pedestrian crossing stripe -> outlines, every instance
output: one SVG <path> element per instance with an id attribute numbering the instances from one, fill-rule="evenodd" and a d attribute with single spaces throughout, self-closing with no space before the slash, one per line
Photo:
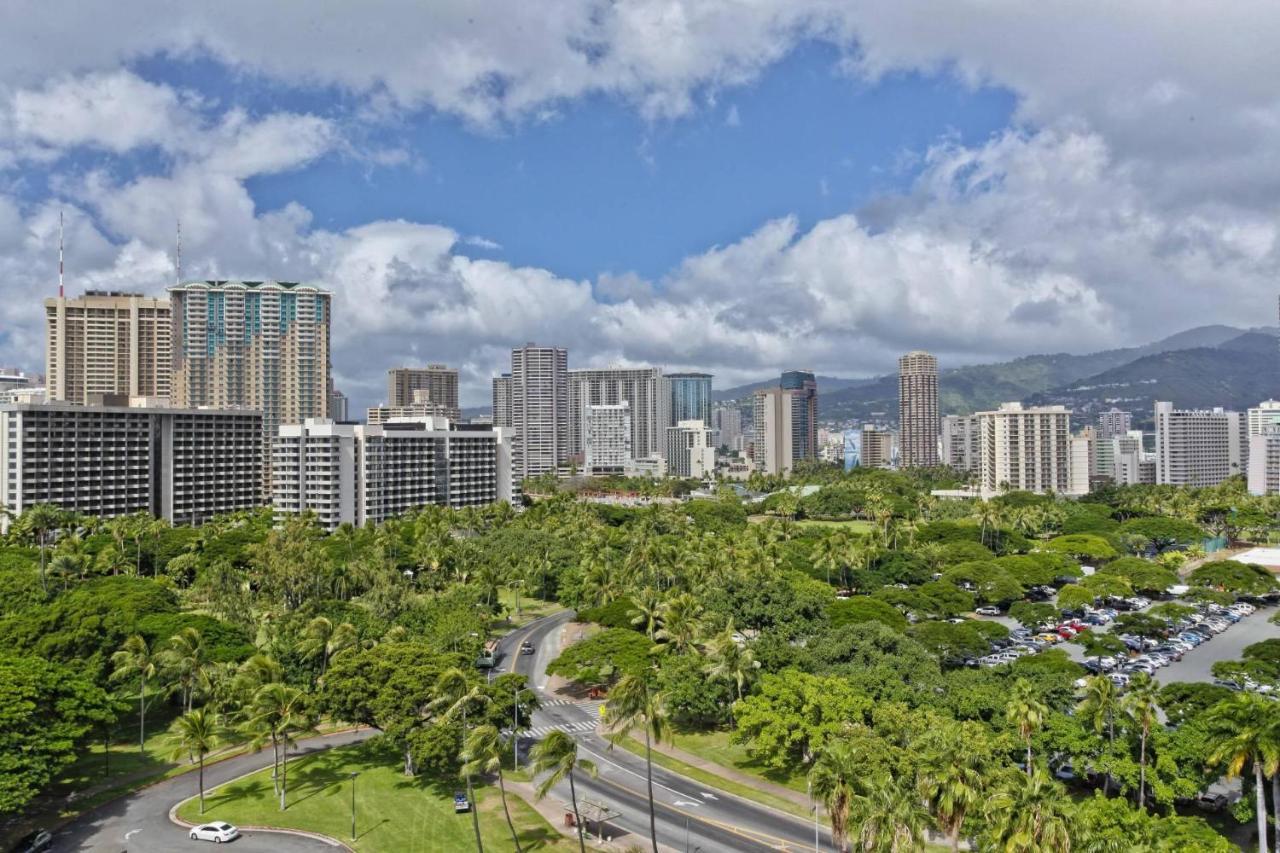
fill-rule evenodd
<path id="1" fill-rule="evenodd" d="M 597 727 L 595 721 L 579 721 L 581 722 L 567 723 L 545 726 L 538 726 L 523 731 L 522 734 L 531 734 L 536 737 L 543 737 L 549 734 L 553 731 L 558 731 L 566 733 L 580 733 L 594 730 Z"/>
<path id="2" fill-rule="evenodd" d="M 575 706 L 587 708 L 597 705 L 601 705 L 604 703 L 599 700 L 591 700 L 583 701 L 569 699 L 553 700 L 541 703 L 542 707 Z"/>

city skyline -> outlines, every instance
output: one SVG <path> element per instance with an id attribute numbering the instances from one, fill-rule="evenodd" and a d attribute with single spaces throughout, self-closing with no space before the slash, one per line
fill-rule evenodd
<path id="1" fill-rule="evenodd" d="M 1153 32 L 1142 16 L 1101 9 L 1084 24 L 1067 9 L 1047 8 L 1031 22 L 998 7 L 950 10 L 922 36 L 912 24 L 922 9 L 905 3 L 901 19 L 883 20 L 865 9 L 764 4 L 749 16 L 673 4 L 671 14 L 598 14 L 575 2 L 545 21 L 520 10 L 474 19 L 435 5 L 403 9 L 403 32 L 378 34 L 378 51 L 364 49 L 369 22 L 345 9 L 305 26 L 287 9 L 270 39 L 229 11 L 174 10 L 160 23 L 131 0 L 109 22 L 61 21 L 36 5 L 0 35 L 0 247 L 11 310 L 0 333 L 0 363 L 39 370 L 42 348 L 40 301 L 57 293 L 59 213 L 65 219 L 66 292 L 111 288 L 159 295 L 173 281 L 177 222 L 181 221 L 185 277 L 304 280 L 335 293 L 334 377 L 357 411 L 378 402 L 385 368 L 434 360 L 458 365 L 464 406 L 480 403 L 506 351 L 525 340 L 551 341 L 579 353 L 585 366 L 644 365 L 711 372 L 727 388 L 800 363 L 823 375 L 887 375 L 897 354 L 921 346 L 953 366 L 1040 352 L 1090 352 L 1210 321 L 1248 327 L 1275 294 L 1279 208 L 1270 158 L 1280 127 L 1265 79 L 1277 60 L 1254 35 L 1280 29 L 1280 11 L 1180 9 Z M 475 62 L 449 66 L 443 44 L 459 44 Z M 1086 48 L 1098 61 L 1061 76 Z M 1151 62 L 1133 61 L 1132 42 L 1149 46 Z"/>

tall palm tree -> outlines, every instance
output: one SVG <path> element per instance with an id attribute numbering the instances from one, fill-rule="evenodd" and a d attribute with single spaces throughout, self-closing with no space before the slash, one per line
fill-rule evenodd
<path id="1" fill-rule="evenodd" d="M 980 526 L 980 539 L 983 544 L 990 547 L 994 544 L 1003 515 L 1000 506 L 989 500 L 979 501 L 975 514 Z M 987 533 L 991 534 L 989 538 Z"/>
<path id="2" fill-rule="evenodd" d="M 658 592 L 650 587 L 644 587 L 633 598 L 633 607 L 627 613 L 632 625 L 642 628 L 647 637 L 653 642 L 659 624 L 662 604 L 662 599 Z"/>
<path id="3" fill-rule="evenodd" d="M 865 853 L 901 853 L 905 851 L 918 851 L 924 849 L 924 837 L 929 821 L 929 814 L 919 797 L 903 779 L 894 779 L 886 774 L 879 774 L 871 779 L 864 793 L 854 798 L 851 808 L 851 820 L 858 828 L 858 848 Z"/>
<path id="4" fill-rule="evenodd" d="M 276 789 L 279 795 L 279 810 L 286 809 L 288 749 L 295 743 L 296 736 L 314 730 L 314 719 L 308 708 L 307 695 L 297 688 L 277 682 L 264 685 L 256 692 L 246 714 L 245 730 L 257 747 L 269 740 L 272 744 L 274 765 L 273 779 L 277 781 Z"/>
<path id="5" fill-rule="evenodd" d="M 968 729 L 960 724 L 950 724 L 925 735 L 921 746 L 917 777 L 918 791 L 931 805 L 938 818 L 939 827 L 947 834 L 952 850 L 958 850 L 960 837 L 964 822 L 969 813 L 983 801 L 988 781 L 989 769 L 985 754 L 977 748 Z"/>
<path id="6" fill-rule="evenodd" d="M 856 754 L 851 744 L 846 740 L 832 739 L 818 753 L 808 775 L 809 786 L 815 800 L 821 801 L 827 810 L 832 830 L 832 837 L 836 850 L 843 851 L 848 837 L 850 816 L 854 800 L 862 791 L 861 785 L 865 775 L 865 765 Z"/>
<path id="7" fill-rule="evenodd" d="M 1088 725 L 1091 725 L 1099 736 L 1106 730 L 1109 748 L 1114 745 L 1115 733 L 1115 721 L 1121 709 L 1120 696 L 1113 682 L 1104 675 L 1096 675 L 1087 679 L 1084 696 L 1077 706 L 1077 716 Z M 1104 795 L 1109 794 L 1110 775 L 1109 771 L 1104 778 Z"/>
<path id="8" fill-rule="evenodd" d="M 319 661 L 319 677 L 323 677 L 327 669 L 327 665 L 339 654 L 358 645 L 359 638 L 357 629 L 350 622 L 344 622 L 336 626 L 325 616 L 317 616 L 308 623 L 298 648 L 305 660 Z"/>
<path id="9" fill-rule="evenodd" d="M 836 532 L 820 541 L 816 550 L 814 561 L 817 566 L 825 569 L 827 583 L 831 584 L 832 571 L 843 567 L 848 553 L 849 545 L 848 538 L 842 533 Z"/>
<path id="10" fill-rule="evenodd" d="M 170 760 L 179 760 L 185 756 L 194 756 L 199 765 L 198 774 L 198 788 L 201 814 L 205 812 L 203 770 L 205 756 L 223 741 L 224 735 L 215 715 L 209 713 L 203 708 L 186 713 L 176 718 L 171 726 L 167 740 Z"/>
<path id="11" fill-rule="evenodd" d="M 1042 768 L 1038 768 L 1026 778 L 1016 773 L 1007 774 L 997 791 L 987 799 L 984 811 L 986 830 L 981 849 L 1028 853 L 1069 853 L 1076 830 L 1071 801 Z"/>
<path id="12" fill-rule="evenodd" d="M 1275 708 L 1271 701 L 1255 694 L 1243 693 L 1222 701 L 1207 711 L 1205 717 L 1212 745 L 1208 761 L 1209 766 L 1224 767 L 1229 779 L 1241 776 L 1246 766 L 1252 766 L 1255 786 L 1255 808 L 1260 851 L 1266 849 L 1266 831 L 1267 821 L 1264 777 L 1270 733 L 1274 731 Z"/>
<path id="13" fill-rule="evenodd" d="M 1140 739 L 1140 777 L 1138 795 L 1138 808 L 1143 808 L 1145 800 L 1145 781 L 1146 753 L 1151 729 L 1157 721 L 1157 686 L 1150 676 L 1140 673 L 1133 678 L 1124 702 L 1125 709 L 1137 728 Z"/>
<path id="14" fill-rule="evenodd" d="M 140 750 L 145 750 L 145 729 L 146 689 L 148 680 L 156 675 L 161 657 L 151 649 L 143 636 L 134 634 L 126 639 L 119 650 L 112 655 L 113 672 L 111 676 L 111 680 L 124 680 L 134 678 L 139 679 L 139 742 Z"/>
<path id="15" fill-rule="evenodd" d="M 570 789 L 572 806 L 581 853 L 585 853 L 584 825 L 577 804 L 574 770 L 584 772 L 593 777 L 598 773 L 595 764 L 589 760 L 579 757 L 577 743 L 569 735 L 559 731 L 552 731 L 530 751 L 531 773 L 535 777 L 544 773 L 549 774 L 539 785 L 536 792 L 538 800 L 544 798 L 552 787 L 567 779 Z"/>
<path id="16" fill-rule="evenodd" d="M 195 693 L 205 681 L 205 671 L 210 662 L 203 638 L 199 630 L 193 627 L 186 627 L 170 638 L 167 647 L 159 655 L 164 668 L 174 687 L 180 693 L 184 710 L 190 713 Z"/>
<path id="17" fill-rule="evenodd" d="M 46 571 L 47 550 L 50 535 L 56 532 L 62 525 L 65 514 L 58 508 L 49 504 L 38 504 L 24 511 L 18 518 L 18 529 L 37 543 L 40 550 L 39 576 L 44 594 L 48 594 Z"/>
<path id="18" fill-rule="evenodd" d="M 455 666 L 441 673 L 433 687 L 433 699 L 430 706 L 437 709 L 444 709 L 443 718 L 461 717 L 464 744 L 468 734 L 468 710 L 471 705 L 480 703 L 487 698 L 479 690 L 478 686 L 472 685 L 464 672 Z M 472 805 L 471 811 L 473 827 L 478 853 L 483 853 L 483 849 L 474 794 L 471 774 L 464 771 L 468 800 Z M 409 767 L 410 757 L 406 746 L 406 767 Z"/>
<path id="19" fill-rule="evenodd" d="M 1026 772 L 1029 778 L 1032 774 L 1032 737 L 1043 725 L 1048 714 L 1049 709 L 1041 700 L 1030 682 L 1024 679 L 1018 679 L 1014 685 L 1010 700 L 1006 707 L 1006 717 L 1017 726 L 1020 738 L 1026 743 Z"/>
<path id="20" fill-rule="evenodd" d="M 643 678 L 627 674 L 610 690 L 608 700 L 605 706 L 605 720 L 610 733 L 611 747 L 629 735 L 631 731 L 638 727 L 644 731 L 647 789 L 650 831 L 653 853 L 658 853 L 652 771 L 652 743 L 666 740 L 668 733 L 668 722 L 663 694 L 651 688 Z"/>
<path id="21" fill-rule="evenodd" d="M 730 681 L 735 687 L 737 700 L 742 701 L 744 688 L 760 665 L 750 648 L 739 644 L 734 635 L 733 623 L 731 619 L 725 629 L 708 643 L 707 654 L 709 662 L 704 670 L 710 679 L 718 681 Z M 730 705 L 731 720 L 734 720 L 734 705 Z"/>
<path id="22" fill-rule="evenodd" d="M 461 756 L 463 762 L 462 775 L 468 778 L 475 774 L 483 774 L 496 773 L 505 815 L 515 848 L 516 853 L 522 853 L 522 848 L 511 818 L 507 802 L 502 764 L 504 748 L 498 729 L 489 723 L 475 728 L 466 738 Z"/>
<path id="23" fill-rule="evenodd" d="M 665 643 L 677 652 L 684 652 L 693 647 L 702 632 L 702 606 L 698 598 L 691 593 L 684 592 L 673 596 L 665 601 L 659 609 L 659 618 L 662 626 L 654 634 L 654 638 Z"/>

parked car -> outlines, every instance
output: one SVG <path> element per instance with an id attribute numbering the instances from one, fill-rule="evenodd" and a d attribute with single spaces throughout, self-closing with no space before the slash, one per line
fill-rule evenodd
<path id="1" fill-rule="evenodd" d="M 1120 672 L 1108 674 L 1108 677 L 1116 687 L 1127 687 L 1130 682 L 1130 675 Z"/>
<path id="2" fill-rule="evenodd" d="M 192 828 L 189 833 L 190 840 L 196 840 L 211 841 L 217 843 L 221 843 L 233 841 L 240 836 L 239 830 L 231 824 L 222 822 L 200 825 Z"/>
<path id="3" fill-rule="evenodd" d="M 50 832 L 44 829 L 36 829 L 21 838 L 12 849 L 12 853 L 39 853 L 50 850 L 52 845 L 52 836 Z"/>
<path id="4" fill-rule="evenodd" d="M 979 615 L 988 616 L 999 616 L 1000 612 L 999 608 L 990 605 L 986 605 L 977 608 L 975 612 Z"/>
<path id="5" fill-rule="evenodd" d="M 1212 811 L 1220 811 L 1227 807 L 1229 802 L 1228 798 L 1225 794 L 1207 791 L 1202 793 L 1195 798 L 1195 802 L 1197 806 L 1205 810 Z"/>
<path id="6" fill-rule="evenodd" d="M 470 804 L 465 792 L 455 792 L 454 797 L 454 805 L 455 813 L 462 813 L 470 811 Z"/>

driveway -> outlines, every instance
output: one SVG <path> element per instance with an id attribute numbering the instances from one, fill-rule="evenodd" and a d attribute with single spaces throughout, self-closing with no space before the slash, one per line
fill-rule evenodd
<path id="1" fill-rule="evenodd" d="M 212 843 L 191 841 L 185 829 L 171 822 L 168 818 L 170 807 L 196 794 L 196 774 L 190 773 L 157 784 L 106 804 L 78 818 L 55 834 L 53 851 L 94 851 L 98 853 L 170 853 L 177 850 L 205 851 L 213 847 Z M 308 851 L 334 852 L 336 848 L 321 841 L 282 833 L 247 832 L 230 848 L 237 853 L 304 853 Z M 205 767 L 205 784 L 209 788 L 272 765 L 271 752 L 267 750 L 230 759 Z M 362 741 L 377 733 L 373 729 L 360 730 L 302 740 L 291 754 L 295 756 Z"/>

